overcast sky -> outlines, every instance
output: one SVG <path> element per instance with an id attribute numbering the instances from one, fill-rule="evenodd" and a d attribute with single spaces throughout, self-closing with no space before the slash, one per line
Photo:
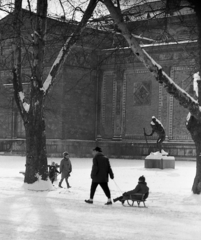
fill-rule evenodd
<path id="1" fill-rule="evenodd" d="M 48 0 L 48 15 L 53 16 L 61 16 L 65 14 L 66 15 L 66 18 L 72 18 L 74 11 L 74 6 L 76 7 L 80 7 L 83 11 L 87 4 L 85 4 L 89 1 L 85 0 L 72 0 L 68 1 L 64 0 L 58 1 L 60 0 Z M 5 17 L 8 13 L 12 11 L 14 6 L 14 0 L 0 0 L 0 18 Z M 30 0 L 31 8 L 32 12 L 36 10 L 36 4 L 37 0 Z M 80 20 L 79 19 L 81 15 L 78 10 L 74 15 L 74 19 Z M 29 9 L 27 2 L 27 0 L 23 0 L 23 8 L 25 9 Z M 61 1 L 63 5 L 63 8 L 60 3 Z"/>
<path id="2" fill-rule="evenodd" d="M 64 11 L 65 11 L 66 17 L 67 19 L 71 19 L 73 15 L 73 20 L 77 20 L 79 21 L 82 15 L 79 11 L 76 11 L 76 13 L 74 13 L 74 6 L 79 7 L 83 10 L 86 8 L 87 4 L 90 1 L 86 0 L 48 0 L 48 14 L 51 16 L 60 16 L 64 15 Z M 8 12 L 12 11 L 14 4 L 15 0 L 0 0 L 0 5 L 1 3 L 0 10 L 0 18 L 5 17 L 7 13 L 2 10 L 6 10 Z M 124 9 L 131 6 L 136 3 L 141 3 L 157 1 L 159 0 L 120 0 L 122 1 L 121 8 Z M 108 15 L 108 13 L 101 3 L 99 3 L 95 11 L 95 15 L 99 15 L 104 13 Z M 29 1 L 31 5 L 31 10 L 35 12 L 36 6 L 36 4 L 37 0 L 29 0 Z M 28 0 L 23 0 L 23 8 L 28 9 L 29 9 L 27 4 Z M 61 6 L 60 1 L 63 5 L 63 9 Z M 125 4 L 122 3 L 127 3 L 125 7 Z M 7 6 L 6 8 L 4 7 Z"/>

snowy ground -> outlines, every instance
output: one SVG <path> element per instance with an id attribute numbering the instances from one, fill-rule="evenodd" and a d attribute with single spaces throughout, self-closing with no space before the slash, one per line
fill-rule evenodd
<path id="1" fill-rule="evenodd" d="M 128 207 L 124 207 L 118 202 L 110 206 L 105 206 L 106 198 L 99 186 L 94 199 L 94 205 L 88 205 L 83 201 L 89 198 L 89 192 L 91 180 L 90 175 L 92 159 L 79 159 L 75 158 L 71 159 L 73 167 L 73 171 L 69 181 L 72 187 L 69 191 L 66 189 L 57 189 L 53 191 L 43 192 L 28 191 L 23 188 L 23 175 L 19 174 L 19 171 L 24 170 L 25 157 L 0 156 L 1 175 L 0 176 L 0 239 L 3 240 L 66 240 L 94 240 L 98 239 L 105 240 L 113 239 L 138 240 L 200 240 L 201 232 L 201 195 L 194 195 L 190 192 L 195 172 L 195 162 L 176 162 L 176 168 L 163 170 L 157 169 L 145 169 L 143 160 L 110 159 L 115 176 L 115 182 L 111 179 L 109 184 L 113 198 L 118 197 L 122 192 L 133 189 L 137 183 L 139 176 L 144 175 L 150 188 L 150 195 L 146 203 L 149 208 Z M 54 161 L 59 163 L 61 159 L 55 158 L 48 158 L 49 162 Z"/>

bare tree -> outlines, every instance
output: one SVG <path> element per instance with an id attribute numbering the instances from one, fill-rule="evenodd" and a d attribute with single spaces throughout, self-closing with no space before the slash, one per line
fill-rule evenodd
<path id="1" fill-rule="evenodd" d="M 15 28 L 15 44 L 15 64 L 13 70 L 13 84 L 15 99 L 17 105 L 24 123 L 26 135 L 26 164 L 25 183 L 33 183 L 39 179 L 46 180 L 48 176 L 47 165 L 46 141 L 44 112 L 44 102 L 47 95 L 56 78 L 72 47 L 77 41 L 81 33 L 85 27 L 88 20 L 90 18 L 97 3 L 97 0 L 90 0 L 82 19 L 71 36 L 66 40 L 54 62 L 46 79 L 43 79 L 44 58 L 46 30 L 47 10 L 48 2 L 47 0 L 41 1 L 37 0 L 36 26 L 32 35 L 33 47 L 33 58 L 31 72 L 31 87 L 29 99 L 29 102 L 25 99 L 21 76 L 21 27 L 22 23 L 21 19 L 22 9 L 22 0 L 15 0 L 14 20 Z"/>
<path id="2" fill-rule="evenodd" d="M 201 131 L 200 133 L 201 125 L 201 115 L 200 106 L 201 102 L 194 99 L 186 92 L 182 89 L 165 73 L 160 65 L 153 60 L 145 50 L 141 48 L 133 35 L 129 30 L 122 17 L 120 6 L 120 1 L 117 1 L 118 3 L 116 7 L 111 0 L 104 0 L 103 2 L 106 6 L 119 29 L 122 35 L 123 35 L 134 54 L 144 65 L 151 73 L 159 83 L 163 83 L 163 85 L 168 93 L 172 95 L 176 99 L 178 100 L 183 107 L 188 109 L 191 115 L 189 120 L 187 124 L 187 128 L 191 134 L 193 140 L 194 140 L 196 147 L 197 158 L 196 163 L 196 173 L 193 185 L 192 190 L 194 194 L 199 194 L 201 191 L 201 156 L 200 158 L 201 150 Z M 191 3 L 195 10 L 198 22 L 200 23 L 200 12 L 199 3 L 196 1 L 188 1 Z M 199 33 L 201 33 L 200 24 L 198 24 Z M 199 56 L 201 56 L 201 48 L 199 48 Z M 201 41 L 200 35 L 198 40 Z M 199 69 L 201 68 L 199 65 Z"/>

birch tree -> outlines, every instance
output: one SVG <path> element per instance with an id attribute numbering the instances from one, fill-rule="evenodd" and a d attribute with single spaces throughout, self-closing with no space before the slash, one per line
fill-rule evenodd
<path id="1" fill-rule="evenodd" d="M 37 0 L 36 27 L 32 35 L 32 40 L 33 56 L 31 72 L 31 89 L 29 98 L 29 102 L 26 101 L 23 89 L 21 74 L 21 50 L 22 52 L 21 43 L 21 27 L 22 23 L 21 19 L 22 7 L 22 0 L 15 0 L 14 12 L 15 36 L 15 64 L 13 70 L 13 85 L 15 100 L 24 123 L 26 136 L 26 169 L 24 182 L 30 184 L 34 183 L 38 180 L 42 180 L 46 181 L 48 178 L 47 159 L 45 126 L 44 113 L 44 102 L 46 97 L 54 83 L 57 76 L 71 49 L 78 40 L 80 35 L 84 29 L 96 6 L 98 0 L 90 0 L 81 20 L 73 33 L 66 41 L 55 60 L 46 79 L 43 79 L 43 73 L 44 65 L 46 28 L 48 1 L 46 0 Z M 48 185 L 44 187 L 47 188 Z"/>
<path id="2" fill-rule="evenodd" d="M 201 190 L 201 129 L 201 100 L 197 100 L 192 97 L 175 83 L 163 70 L 163 69 L 145 50 L 141 48 L 133 35 L 129 30 L 122 17 L 120 5 L 120 1 L 117 0 L 117 6 L 115 6 L 112 0 L 103 0 L 103 2 L 109 11 L 112 19 L 114 20 L 124 38 L 125 38 L 129 46 L 133 53 L 144 65 L 151 73 L 159 83 L 163 85 L 167 92 L 173 96 L 177 100 L 178 100 L 181 106 L 188 109 L 190 113 L 186 126 L 190 133 L 195 144 L 196 148 L 196 173 L 193 184 L 192 188 L 193 194 L 200 194 Z M 201 56 L 201 50 L 200 46 L 201 40 L 201 26 L 200 28 L 201 18 L 200 4 L 198 1 L 190 0 L 188 1 L 194 9 L 197 17 L 197 21 L 199 33 L 198 39 L 199 49 L 199 56 Z M 201 65 L 199 65 L 199 70 L 201 67 Z"/>

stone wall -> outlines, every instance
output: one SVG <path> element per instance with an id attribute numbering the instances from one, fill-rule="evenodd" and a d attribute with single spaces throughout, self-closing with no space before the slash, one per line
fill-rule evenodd
<path id="1" fill-rule="evenodd" d="M 44 113 L 46 125 L 46 137 L 50 139 L 80 139 L 93 140 L 95 139 L 96 117 L 96 100 L 97 86 L 96 71 L 92 71 L 86 59 L 81 60 L 80 55 L 76 52 L 76 58 L 72 55 L 69 61 L 64 65 L 63 69 L 57 77 L 56 83 L 47 96 L 44 105 Z M 8 70 L 2 70 L 0 73 L 0 120 L 0 138 L 11 139 L 25 138 L 25 132 L 22 120 L 14 100 L 11 80 L 12 76 Z M 44 78 L 46 77 L 51 67 L 46 67 L 44 70 Z M 28 76 L 30 73 L 30 69 L 22 69 Z M 89 67 L 84 66 L 85 64 Z"/>
<path id="2" fill-rule="evenodd" d="M 72 68 L 66 67 L 63 72 L 63 97 L 62 110 L 63 116 L 62 114 L 63 128 L 62 132 L 63 136 L 63 139 L 70 139 L 91 140 L 95 140 L 96 118 L 96 91 L 97 93 L 96 84 L 96 75 L 91 73 L 90 69 L 84 68 L 70 67 Z"/>
<path id="3" fill-rule="evenodd" d="M 159 84 L 147 69 L 136 59 L 132 53 L 127 50 L 127 54 L 119 52 L 119 55 L 108 57 L 106 63 L 102 66 L 102 70 L 99 81 L 99 119 L 97 133 L 97 139 L 101 140 L 109 140 L 127 141 L 144 140 L 144 127 L 147 133 L 151 132 L 150 122 L 152 115 L 156 117 L 163 123 L 166 133 L 166 140 L 170 142 L 173 141 L 191 141 L 190 135 L 185 127 L 185 123 L 188 112 L 188 110 L 181 106 L 177 100 L 167 93 L 163 84 Z M 194 96 L 193 87 L 193 78 L 196 55 L 191 55 L 192 51 L 196 48 L 195 44 L 186 46 L 185 44 L 181 46 L 174 45 L 172 46 L 168 45 L 145 48 L 149 53 L 163 68 L 166 73 L 183 89 L 192 96 Z M 149 139 L 156 139 L 158 136 L 154 136 Z M 185 46 L 186 52 L 182 51 Z"/>
<path id="4" fill-rule="evenodd" d="M 91 150 L 96 146 L 100 146 L 105 154 L 110 158 L 131 159 L 144 159 L 148 155 L 150 150 L 152 151 L 156 151 L 156 145 L 154 141 L 149 142 L 149 147 L 144 141 L 132 142 L 106 141 L 97 142 L 93 141 L 69 140 L 56 140 L 47 139 L 47 151 L 48 157 L 62 157 L 62 153 L 65 151 L 68 151 L 72 157 L 77 157 L 82 158 L 87 157 L 92 158 Z M 196 155 L 195 147 L 193 142 L 179 142 L 175 143 L 165 142 L 162 148 L 177 160 L 196 160 Z M 26 149 L 25 144 L 25 140 L 0 140 L 0 154 L 11 155 L 25 155 L 25 151 Z"/>

